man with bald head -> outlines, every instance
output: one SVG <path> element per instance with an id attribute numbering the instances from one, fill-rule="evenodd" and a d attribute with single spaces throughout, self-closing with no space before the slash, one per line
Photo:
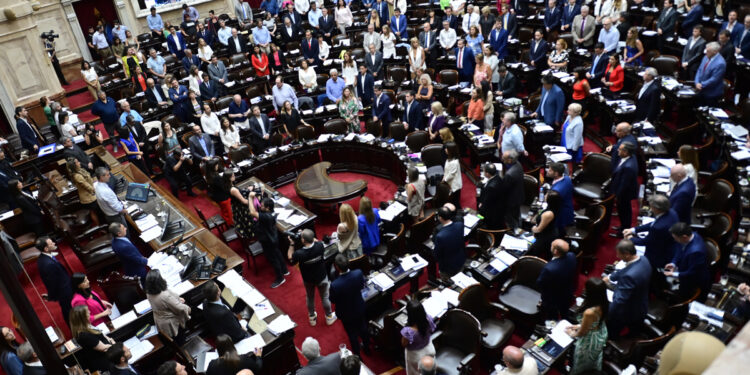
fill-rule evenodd
<path id="1" fill-rule="evenodd" d="M 556 320 L 562 318 L 566 318 L 568 309 L 573 298 L 573 294 L 575 289 L 576 259 L 575 255 L 569 251 L 569 245 L 565 240 L 557 239 L 551 243 L 551 250 L 552 258 L 545 266 L 539 275 L 536 282 L 541 293 L 542 303 L 542 311 L 547 319 Z"/>
<path id="2" fill-rule="evenodd" d="M 419 370 L 421 375 L 436 375 L 437 371 L 437 368 L 434 357 L 430 355 L 425 355 L 420 361 L 418 365 Z"/>
<path id="3" fill-rule="evenodd" d="M 539 373 L 536 360 L 529 355 L 525 355 L 524 351 L 517 347 L 508 344 L 503 351 L 503 363 L 507 366 L 496 374 L 499 375 L 538 375 Z"/>
<path id="4" fill-rule="evenodd" d="M 620 163 L 620 159 L 618 151 L 620 146 L 625 142 L 629 142 L 633 144 L 637 145 L 638 143 L 635 137 L 631 134 L 632 130 L 632 126 L 626 122 L 622 122 L 616 125 L 615 131 L 615 135 L 618 141 L 613 145 L 608 146 L 605 150 L 606 153 L 610 154 L 611 158 L 611 169 L 613 172 Z"/>
<path id="5" fill-rule="evenodd" d="M 695 183 L 687 174 L 685 167 L 681 164 L 677 164 L 670 170 L 670 181 L 674 184 L 669 196 L 669 201 L 672 209 L 676 212 L 680 222 L 691 224 L 691 217 L 692 205 L 696 195 Z"/>
<path id="6" fill-rule="evenodd" d="M 235 375 L 254 375 L 254 374 L 251 370 L 247 369 L 244 369 L 240 371 Z"/>

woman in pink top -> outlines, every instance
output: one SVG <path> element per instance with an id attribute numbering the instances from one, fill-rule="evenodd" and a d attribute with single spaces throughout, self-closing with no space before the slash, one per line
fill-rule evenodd
<path id="1" fill-rule="evenodd" d="M 91 290 L 90 283 L 85 274 L 81 273 L 75 273 L 72 277 L 72 282 L 74 294 L 71 304 L 74 307 L 79 305 L 83 305 L 87 306 L 90 312 L 90 320 L 93 327 L 109 320 L 109 316 L 111 313 L 112 304 L 100 298 L 100 296 L 95 292 Z"/>

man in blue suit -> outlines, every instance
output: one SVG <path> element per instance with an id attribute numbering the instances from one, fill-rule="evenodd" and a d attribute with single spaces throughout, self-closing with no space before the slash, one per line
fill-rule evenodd
<path id="1" fill-rule="evenodd" d="M 594 49 L 594 53 L 592 59 L 592 66 L 586 74 L 587 78 L 590 83 L 592 87 L 597 87 L 601 86 L 601 79 L 605 73 L 606 67 L 608 63 L 608 56 L 604 54 L 604 44 L 601 42 L 596 42 Z"/>
<path id="2" fill-rule="evenodd" d="M 441 225 L 441 229 L 435 234 L 433 239 L 434 247 L 434 256 L 439 267 L 441 278 L 446 281 L 452 276 L 459 272 L 463 269 L 466 258 L 464 247 L 463 230 L 463 223 L 459 221 L 452 221 L 454 214 L 447 207 L 441 207 L 438 211 L 438 220 Z"/>
<path id="3" fill-rule="evenodd" d="M 695 182 L 688 176 L 684 166 L 682 164 L 678 164 L 671 168 L 670 174 L 670 178 L 674 185 L 670 194 L 669 199 L 671 207 L 677 214 L 680 222 L 691 223 L 692 214 L 692 205 L 694 201 L 696 193 L 696 189 Z"/>
<path id="4" fill-rule="evenodd" d="M 617 141 L 614 145 L 608 146 L 605 150 L 606 153 L 610 154 L 611 158 L 611 169 L 614 173 L 614 171 L 620 163 L 619 149 L 621 145 L 625 142 L 629 142 L 633 144 L 638 144 L 636 138 L 631 134 L 632 130 L 632 126 L 628 122 L 623 122 L 618 124 L 615 128 L 615 134 Z"/>
<path id="5" fill-rule="evenodd" d="M 639 193 L 638 174 L 638 164 L 635 155 L 637 145 L 629 142 L 623 142 L 618 149 L 618 154 L 620 158 L 619 164 L 615 169 L 612 174 L 610 187 L 613 194 L 615 195 L 618 215 L 622 229 L 630 228 L 632 224 L 632 208 L 631 201 L 637 198 Z M 619 233 L 614 234 L 619 235 Z"/>
<path id="6" fill-rule="evenodd" d="M 565 165 L 561 163 L 551 163 L 546 173 L 547 178 L 552 181 L 551 185 L 551 189 L 556 191 L 560 194 L 562 202 L 560 209 L 560 214 L 556 221 L 558 228 L 558 233 L 565 233 L 565 227 L 573 223 L 575 215 L 573 207 L 573 195 L 574 187 L 572 182 L 565 169 Z"/>
<path id="7" fill-rule="evenodd" d="M 703 15 L 703 8 L 699 0 L 690 0 L 690 5 L 685 4 L 689 10 L 681 24 L 682 32 L 683 36 L 687 38 L 691 34 L 693 27 L 701 22 Z"/>
<path id="8" fill-rule="evenodd" d="M 415 99 L 413 91 L 407 91 L 405 95 L 404 111 L 402 121 L 402 123 L 409 133 L 418 130 L 423 130 L 423 115 L 421 105 Z"/>
<path id="9" fill-rule="evenodd" d="M 213 32 L 206 27 L 205 27 L 203 23 L 199 21 L 197 24 L 197 35 L 196 40 L 203 39 L 206 43 L 206 44 L 210 46 L 213 44 L 215 37 Z"/>
<path id="10" fill-rule="evenodd" d="M 180 60 L 185 56 L 185 48 L 187 48 L 187 45 L 181 33 L 176 32 L 172 25 L 169 30 L 170 34 L 167 38 L 167 42 L 170 53 Z"/>
<path id="11" fill-rule="evenodd" d="M 576 275 L 576 259 L 575 254 L 569 252 L 569 245 L 565 240 L 557 239 L 551 243 L 551 250 L 552 258 L 545 266 L 537 278 L 536 283 L 541 293 L 542 303 L 542 310 L 547 319 L 556 320 L 567 317 L 567 312 L 573 298 L 577 280 Z"/>
<path id="12" fill-rule="evenodd" d="M 489 35 L 488 41 L 493 50 L 500 60 L 504 60 L 507 54 L 508 34 L 507 30 L 504 29 L 501 18 L 497 18 L 494 26 Z"/>
<path id="13" fill-rule="evenodd" d="M 28 110 L 24 107 L 19 106 L 15 108 L 16 128 L 23 148 L 29 151 L 32 155 L 37 152 L 41 144 L 40 140 L 37 136 L 37 133 L 29 122 Z"/>
<path id="14" fill-rule="evenodd" d="M 670 232 L 670 228 L 679 221 L 676 213 L 670 207 L 669 199 L 664 195 L 656 194 L 649 199 L 649 204 L 655 220 L 650 223 L 627 229 L 623 231 L 625 238 L 630 240 L 636 245 L 645 246 L 645 256 L 653 268 L 662 268 L 673 258 L 674 246 L 675 243 Z M 649 232 L 644 239 L 635 234 L 643 232 Z"/>
<path id="15" fill-rule="evenodd" d="M 358 68 L 360 73 L 356 76 L 355 83 L 355 91 L 357 96 L 361 101 L 363 107 L 367 107 L 371 105 L 373 100 L 374 92 L 374 79 L 372 75 L 367 71 L 365 64 L 361 64 Z"/>
<path id="16" fill-rule="evenodd" d="M 208 101 L 215 102 L 221 95 L 220 84 L 217 80 L 211 79 L 207 73 L 202 73 L 202 77 L 203 81 L 199 87 L 200 92 L 200 96 L 203 101 Z"/>
<path id="17" fill-rule="evenodd" d="M 140 277 L 142 283 L 145 281 L 147 260 L 140 252 L 137 248 L 127 237 L 127 230 L 126 226 L 120 223 L 113 223 L 109 225 L 109 232 L 113 235 L 112 248 L 115 253 L 121 261 L 125 276 L 135 276 Z"/>
<path id="18" fill-rule="evenodd" d="M 182 65 L 186 72 L 190 73 L 190 69 L 193 65 L 199 68 L 202 68 L 202 63 L 199 57 L 193 54 L 191 49 L 187 48 L 185 51 L 185 55 L 181 61 Z"/>
<path id="19" fill-rule="evenodd" d="M 342 323 L 349 338 L 353 353 L 359 355 L 360 351 L 360 339 L 361 337 L 364 352 L 369 354 L 369 336 L 366 324 L 365 305 L 361 292 L 365 285 L 365 277 L 360 269 L 349 270 L 349 261 L 345 255 L 340 253 L 335 257 L 334 262 L 335 267 L 340 275 L 331 283 L 330 290 L 330 301 L 335 304 L 336 310 L 336 315 Z"/>
<path id="20" fill-rule="evenodd" d="M 397 40 L 408 40 L 407 27 L 407 21 L 406 16 L 402 15 L 399 8 L 395 8 L 394 15 L 390 19 L 390 25 L 391 29 L 395 35 Z"/>
<path id="21" fill-rule="evenodd" d="M 50 301 L 58 301 L 65 321 L 68 321 L 73 293 L 71 285 L 71 279 L 66 269 L 55 257 L 52 253 L 57 250 L 57 245 L 48 236 L 43 236 L 36 239 L 35 247 L 42 252 L 37 260 L 38 269 L 47 293 L 42 295 L 43 299 Z"/>
<path id="22" fill-rule="evenodd" d="M 565 97 L 562 91 L 554 82 L 554 77 L 549 75 L 542 77 L 542 85 L 543 85 L 540 102 L 535 112 L 531 114 L 532 118 L 540 117 L 545 124 L 555 127 L 559 127 L 561 123 L 565 102 Z"/>
<path id="23" fill-rule="evenodd" d="M 556 0 L 550 0 L 547 7 L 545 9 L 544 16 L 544 23 L 545 29 L 547 33 L 555 32 L 560 30 L 561 23 L 562 17 L 562 13 L 558 7 L 557 8 Z"/>
<path id="24" fill-rule="evenodd" d="M 718 106 L 718 100 L 724 93 L 724 77 L 726 70 L 726 63 L 723 57 L 719 54 L 721 47 L 718 42 L 712 42 L 707 44 L 706 49 L 706 53 L 697 69 L 694 80 L 695 84 L 695 88 L 699 91 L 696 99 L 698 105 Z"/>
<path id="25" fill-rule="evenodd" d="M 649 286 L 652 270 L 647 258 L 638 256 L 634 244 L 629 240 L 621 240 L 616 247 L 616 256 L 625 263 L 625 267 L 602 279 L 611 286 L 614 281 L 614 294 L 609 309 L 607 322 L 609 337 L 613 339 L 620 337 L 623 330 L 627 328 L 629 334 L 637 333 L 640 329 L 648 309 Z"/>
<path id="26" fill-rule="evenodd" d="M 732 33 L 732 40 L 737 52 L 744 56 L 750 56 L 750 14 L 745 16 L 744 21 L 744 27 L 735 27 Z"/>
<path id="27" fill-rule="evenodd" d="M 680 222 L 675 224 L 670 228 L 670 232 L 675 242 L 674 259 L 664 267 L 664 275 L 668 277 L 673 277 L 679 279 L 679 293 L 681 297 L 688 298 L 692 296 L 696 290 L 700 288 L 704 296 L 710 287 L 710 279 L 705 242 L 701 236 L 693 231 L 689 224 Z"/>
<path id="28" fill-rule="evenodd" d="M 311 30 L 305 30 L 305 39 L 301 43 L 301 48 L 303 56 L 307 60 L 310 65 L 320 65 L 319 52 L 319 45 L 317 39 L 313 38 Z"/>
<path id="29" fill-rule="evenodd" d="M 543 37 L 543 32 L 539 29 L 534 32 L 534 38 L 530 43 L 529 54 L 530 64 L 538 70 L 536 71 L 541 71 L 545 68 L 547 60 L 548 43 Z"/>
<path id="30" fill-rule="evenodd" d="M 382 88 L 379 84 L 373 87 L 375 95 L 372 110 L 373 121 L 377 121 L 380 120 L 384 135 L 388 134 L 389 126 L 391 122 L 391 111 L 390 106 L 391 104 L 390 97 L 384 93 Z"/>
<path id="31" fill-rule="evenodd" d="M 472 49 L 466 46 L 466 41 L 463 37 L 457 40 L 456 55 L 456 66 L 459 73 L 459 78 L 460 82 L 471 82 L 474 74 L 475 60 Z"/>
<path id="32" fill-rule="evenodd" d="M 450 28 L 455 29 L 453 30 L 458 30 L 460 26 L 460 21 L 458 17 L 458 16 L 453 14 L 453 11 L 451 6 L 449 6 L 444 9 L 445 15 L 443 18 L 443 21 L 448 21 L 449 23 Z"/>
<path id="33" fill-rule="evenodd" d="M 566 4 L 563 8 L 561 19 L 561 31 L 569 31 L 573 23 L 574 17 L 581 13 L 581 4 L 579 4 L 574 0 L 569 0 L 568 4 Z"/>

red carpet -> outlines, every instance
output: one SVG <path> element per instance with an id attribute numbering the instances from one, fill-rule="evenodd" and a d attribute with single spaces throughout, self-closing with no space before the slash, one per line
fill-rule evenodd
<path id="1" fill-rule="evenodd" d="M 74 110 L 81 107 L 91 104 L 95 101 L 88 90 L 75 94 L 68 96 L 67 97 L 69 108 Z"/>
<path id="2" fill-rule="evenodd" d="M 69 82 L 69 85 L 64 85 L 62 86 L 63 88 L 66 92 L 70 92 L 78 90 L 86 87 L 86 84 L 83 79 L 78 79 Z"/>

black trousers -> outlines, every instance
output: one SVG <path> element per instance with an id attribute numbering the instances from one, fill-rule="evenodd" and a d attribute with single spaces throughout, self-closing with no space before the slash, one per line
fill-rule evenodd
<path id="1" fill-rule="evenodd" d="M 65 78 L 60 66 L 59 61 L 55 55 L 51 59 L 52 64 L 59 81 L 62 85 L 67 85 L 69 84 Z"/>
<path id="2" fill-rule="evenodd" d="M 262 247 L 265 255 L 271 265 L 273 269 L 276 274 L 276 280 L 281 280 L 286 272 L 288 272 L 287 267 L 281 253 L 279 249 L 278 243 L 268 242 L 264 241 L 260 241 Z"/>
<path id="3" fill-rule="evenodd" d="M 369 346 L 369 340 L 370 342 L 369 334 L 364 317 L 365 316 L 352 319 L 341 319 L 350 342 L 351 350 L 355 355 L 360 355 L 361 348 L 360 339 L 365 346 Z"/>
<path id="4" fill-rule="evenodd" d="M 176 197 L 178 197 L 179 192 L 183 186 L 189 191 L 191 188 L 190 180 L 185 172 L 181 170 L 176 171 L 178 172 L 170 173 L 165 173 L 164 176 L 167 180 L 170 186 L 172 194 Z"/>
<path id="5" fill-rule="evenodd" d="M 616 201 L 618 216 L 620 220 L 621 225 L 620 226 L 622 230 L 632 227 L 632 212 L 631 199 L 625 199 L 620 197 L 616 197 Z"/>

